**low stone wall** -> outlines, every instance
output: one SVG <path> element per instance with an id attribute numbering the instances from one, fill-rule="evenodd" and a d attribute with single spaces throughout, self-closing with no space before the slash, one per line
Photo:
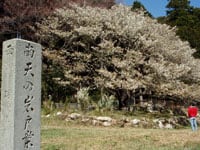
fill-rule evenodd
<path id="1" fill-rule="evenodd" d="M 131 127 L 150 128 L 154 128 L 169 129 L 173 129 L 189 126 L 189 122 L 187 117 L 185 116 L 174 116 L 167 118 L 162 117 L 158 118 L 151 118 L 151 119 L 147 117 L 140 117 L 140 118 L 136 116 L 132 117 L 125 117 L 117 119 L 109 117 L 110 116 L 87 116 L 77 113 L 73 113 L 69 114 L 60 112 L 55 113 L 57 114 L 43 116 L 41 117 L 49 118 L 54 117 L 58 117 L 62 120 L 64 121 L 71 122 L 79 124 L 82 124 L 95 126 L 114 127 Z M 198 121 L 200 124 L 200 120 L 198 117 Z"/>

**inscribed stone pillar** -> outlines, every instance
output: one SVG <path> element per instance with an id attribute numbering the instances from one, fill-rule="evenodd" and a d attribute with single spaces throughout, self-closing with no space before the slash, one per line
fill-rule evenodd
<path id="1" fill-rule="evenodd" d="M 1 115 L 0 150 L 40 150 L 40 118 L 41 96 L 41 45 L 36 43 L 20 39 L 11 39 L 3 43 L 3 49 L 2 72 L 1 99 Z"/>

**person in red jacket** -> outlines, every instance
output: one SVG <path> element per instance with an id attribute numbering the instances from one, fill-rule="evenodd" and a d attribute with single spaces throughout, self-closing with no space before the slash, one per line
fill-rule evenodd
<path id="1" fill-rule="evenodd" d="M 192 131 L 196 131 L 197 129 L 197 124 L 196 117 L 198 113 L 198 108 L 192 103 L 188 108 L 188 115 L 190 122 L 192 130 Z"/>

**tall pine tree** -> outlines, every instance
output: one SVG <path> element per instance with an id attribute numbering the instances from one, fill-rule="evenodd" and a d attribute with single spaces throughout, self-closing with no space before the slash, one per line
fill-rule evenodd
<path id="1" fill-rule="evenodd" d="M 135 2 L 134 0 L 131 10 L 134 11 L 141 10 L 145 12 L 145 15 L 148 15 L 149 17 L 153 17 L 150 12 L 147 11 L 147 10 L 142 3 L 137 0 Z"/>
<path id="2" fill-rule="evenodd" d="M 180 19 L 180 17 L 187 16 L 190 11 L 193 8 L 190 5 L 190 1 L 188 0 L 168 0 L 169 2 L 167 6 L 165 7 L 168 9 L 167 12 L 168 18 L 170 22 L 177 21 L 175 20 Z"/>
<path id="3" fill-rule="evenodd" d="M 177 29 L 177 34 L 183 39 L 181 40 L 186 40 L 190 43 L 191 47 L 196 48 L 197 50 L 197 52 L 193 55 L 200 58 L 200 31 L 199 27 L 200 23 L 200 10 L 199 8 L 195 8 L 191 6 L 190 5 L 190 1 L 188 0 L 168 0 L 169 3 L 167 4 L 166 8 L 168 9 L 167 12 L 167 16 L 165 19 L 166 23 L 172 26 L 177 26 L 178 30 Z"/>

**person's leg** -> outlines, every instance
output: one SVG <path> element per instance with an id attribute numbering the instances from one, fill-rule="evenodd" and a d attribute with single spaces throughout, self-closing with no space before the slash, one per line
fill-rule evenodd
<path id="1" fill-rule="evenodd" d="M 194 129 L 196 132 L 197 128 L 197 121 L 195 117 L 193 120 Z"/>
<path id="2" fill-rule="evenodd" d="M 194 121 L 194 118 L 190 118 L 190 122 L 192 130 L 193 131 L 195 131 L 194 123 L 193 119 Z"/>

